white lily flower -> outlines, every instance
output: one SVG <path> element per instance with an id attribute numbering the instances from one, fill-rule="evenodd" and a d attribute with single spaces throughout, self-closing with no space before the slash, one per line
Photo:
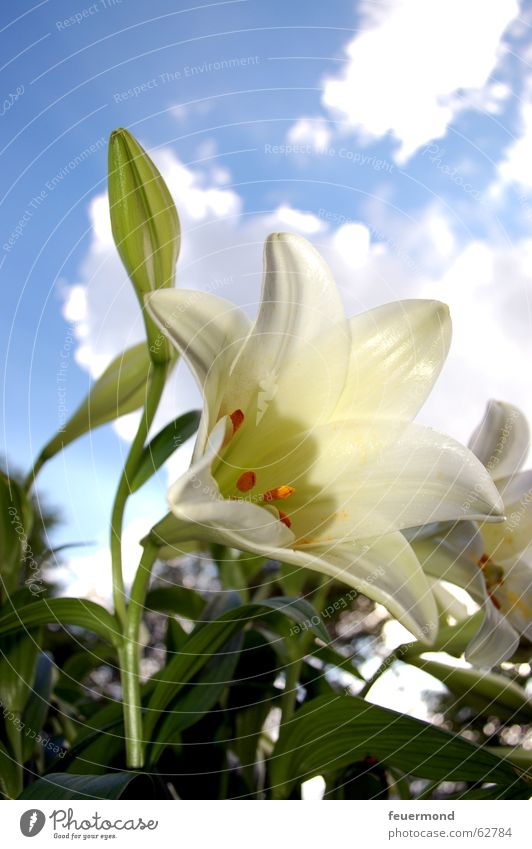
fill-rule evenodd
<path id="1" fill-rule="evenodd" d="M 454 525 L 420 529 L 413 544 L 427 574 L 463 587 L 484 610 L 483 624 L 466 651 L 466 659 L 479 666 L 491 667 L 511 657 L 518 646 L 520 634 L 532 642 L 532 471 L 520 472 L 529 447 L 529 428 L 523 413 L 512 405 L 497 401 L 490 401 L 483 419 L 470 440 L 470 447 L 490 472 L 504 504 L 505 521 L 497 524 L 462 522 Z"/>
<path id="2" fill-rule="evenodd" d="M 400 529 L 465 516 L 482 520 L 502 516 L 501 500 L 485 468 L 468 449 L 446 436 L 412 422 L 437 377 L 449 348 L 451 326 L 447 306 L 435 301 L 413 300 L 386 304 L 347 321 L 331 272 L 317 251 L 301 236 L 279 233 L 266 239 L 262 303 L 253 325 L 235 305 L 213 295 L 179 289 L 155 292 L 146 298 L 147 311 L 188 362 L 204 395 L 204 411 L 191 468 L 169 491 L 172 543 L 193 539 L 217 542 L 307 568 L 342 581 L 382 604 L 419 638 L 430 641 L 437 631 L 438 614 L 430 586 L 416 556 Z M 166 519 L 151 532 L 162 544 L 168 523 Z"/>

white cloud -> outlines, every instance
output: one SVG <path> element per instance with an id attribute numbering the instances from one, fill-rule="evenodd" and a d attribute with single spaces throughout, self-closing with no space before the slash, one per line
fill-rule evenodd
<path id="1" fill-rule="evenodd" d="M 484 88 L 499 58 L 502 34 L 519 12 L 517 0 L 499 0 L 495 3 L 487 3 L 483 0 L 389 0 L 385 3 L 365 2 L 362 7 L 363 15 L 360 31 L 348 45 L 346 69 L 341 76 L 326 79 L 323 93 L 323 104 L 347 121 L 367 142 L 391 134 L 400 144 L 396 157 L 399 162 L 404 162 L 418 149 L 432 139 L 442 137 L 450 123 L 461 109 Z M 494 103 L 504 94 L 502 89 L 490 87 Z"/>
<path id="2" fill-rule="evenodd" d="M 506 151 L 503 159 L 498 168 L 498 182 L 496 189 L 510 183 L 514 183 L 528 190 L 532 189 L 532 105 L 524 103 L 521 110 L 520 119 L 520 133 Z"/>
<path id="3" fill-rule="evenodd" d="M 306 118 L 304 117 L 295 122 L 290 128 L 287 134 L 287 140 L 290 144 L 301 145 L 310 145 L 317 152 L 321 152 L 328 148 L 331 138 L 331 131 L 328 122 L 324 119 L 319 117 L 313 118 Z"/>
<path id="4" fill-rule="evenodd" d="M 370 231 L 365 225 L 358 223 L 349 223 L 341 226 L 336 232 L 333 237 L 333 244 L 334 248 L 343 259 L 349 268 L 360 269 L 367 263 L 370 253 Z"/>
<path id="5" fill-rule="evenodd" d="M 453 321 L 453 340 L 449 356 L 441 376 L 422 413 L 424 423 L 432 424 L 466 442 L 475 424 L 482 417 L 487 399 L 496 398 L 518 404 L 532 423 L 532 401 L 526 364 L 532 358 L 532 338 L 529 333 L 532 320 L 532 301 L 530 287 L 532 271 L 532 240 L 524 240 L 509 247 L 495 247 L 482 242 L 473 242 L 462 250 L 437 282 L 427 283 L 420 291 L 420 296 L 437 298 L 449 304 Z"/>
<path id="6" fill-rule="evenodd" d="M 102 547 L 90 553 L 70 557 L 67 563 L 59 566 L 55 565 L 50 571 L 49 578 L 68 588 L 68 596 L 87 598 L 109 607 L 112 597 L 112 573 L 110 552 L 108 547 Z M 125 528 L 122 538 L 124 585 L 129 588 L 136 572 L 143 550 L 139 542 L 149 531 L 152 524 L 148 519 L 133 519 Z"/>
<path id="7" fill-rule="evenodd" d="M 283 203 L 268 217 L 264 223 L 272 229 L 281 227 L 296 230 L 303 235 L 312 235 L 325 230 L 325 223 L 312 213 L 304 212 L 295 209 Z"/>

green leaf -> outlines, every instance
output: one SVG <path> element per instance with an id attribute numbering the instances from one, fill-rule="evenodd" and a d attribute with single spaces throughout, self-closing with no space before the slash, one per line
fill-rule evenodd
<path id="1" fill-rule="evenodd" d="M 255 785 L 255 773 L 257 766 L 257 751 L 264 723 L 271 708 L 271 702 L 264 700 L 238 710 L 235 717 L 235 737 L 231 743 L 231 747 L 239 759 L 240 767 L 249 788 L 253 789 Z"/>
<path id="2" fill-rule="evenodd" d="M 490 673 L 472 668 L 454 667 L 434 660 L 421 657 L 409 658 L 409 663 L 433 676 L 443 683 L 456 697 L 459 703 L 468 705 L 483 715 L 494 715 L 517 722 L 532 723 L 532 703 L 523 689 L 504 676 L 496 673 Z"/>
<path id="3" fill-rule="evenodd" d="M 170 616 L 171 617 L 167 617 L 166 628 L 166 635 L 165 639 L 166 653 L 167 658 L 171 657 L 181 650 L 188 638 L 188 634 L 177 620 Z"/>
<path id="4" fill-rule="evenodd" d="M 363 682 L 365 680 L 359 671 L 353 664 L 353 657 L 343 655 L 328 645 L 313 648 L 309 655 L 327 665 L 330 665 L 343 670 L 351 674 Z"/>
<path id="5" fill-rule="evenodd" d="M 138 774 L 131 772 L 117 772 L 101 776 L 87 775 L 79 775 L 60 773 L 52 773 L 32 783 L 18 798 L 27 800 L 73 800 L 96 799 L 119 799 L 133 780 L 141 778 Z"/>
<path id="6" fill-rule="evenodd" d="M 147 384 L 151 361 L 147 344 L 143 342 L 129 349 L 116 357 L 93 385 L 88 394 L 71 417 L 41 452 L 38 462 L 42 463 L 52 457 L 68 445 L 86 433 L 140 408 L 145 403 Z"/>
<path id="7" fill-rule="evenodd" d="M 175 742 L 177 735 L 197 722 L 215 705 L 226 687 L 230 685 L 238 661 L 242 643 L 242 633 L 237 633 L 223 647 L 221 651 L 212 656 L 201 671 L 196 680 L 192 681 L 172 704 L 162 718 L 159 729 L 155 735 L 154 743 L 149 756 L 149 766 L 154 765 L 168 743 Z M 170 689 L 176 684 L 169 676 L 169 664 L 160 673 Z"/>
<path id="8" fill-rule="evenodd" d="M 38 629 L 26 632 L 19 627 L 17 632 L 0 638 L 0 703 L 16 714 L 21 715 L 30 694 L 31 683 L 34 678 L 36 662 L 40 649 L 40 634 Z"/>
<path id="9" fill-rule="evenodd" d="M 529 800 L 531 795 L 530 787 L 520 781 L 518 784 L 503 787 L 499 785 L 493 785 L 481 788 L 475 788 L 466 790 L 452 796 L 451 799 L 462 800 L 498 800 L 502 799 L 521 800 Z"/>
<path id="10" fill-rule="evenodd" d="M 20 769 L 14 758 L 7 750 L 4 745 L 0 741 L 0 787 L 3 793 L 7 798 L 12 799 L 16 798 L 20 789 Z"/>
<path id="11" fill-rule="evenodd" d="M 467 647 L 481 626 L 484 615 L 483 610 L 478 612 L 453 626 L 440 626 L 434 645 L 429 650 L 433 652 L 442 651 L 459 658 L 465 651 Z M 411 657 L 416 657 L 428 651 L 427 644 L 417 641 L 399 646 L 393 653 L 397 658 L 408 662 Z"/>
<path id="12" fill-rule="evenodd" d="M 532 779 L 532 751 L 518 747 L 490 747 L 490 751 L 497 756 L 502 758 L 513 764 L 526 773 L 529 779 Z"/>
<path id="13" fill-rule="evenodd" d="M 375 757 L 381 762 L 418 777 L 441 781 L 448 780 L 511 784 L 517 780 L 517 772 L 513 767 L 484 748 L 478 747 L 466 740 L 421 721 L 369 703 L 361 699 L 341 695 L 320 697 L 309 702 L 294 715 L 289 723 L 281 728 L 280 735 L 270 760 L 270 782 L 274 798 L 289 797 L 294 785 L 316 775 L 346 767 L 369 756 Z"/>
<path id="14" fill-rule="evenodd" d="M 105 733 L 97 733 L 87 740 L 78 755 L 70 758 L 67 763 L 61 763 L 61 768 L 70 774 L 81 775 L 104 775 L 109 772 L 111 764 L 121 765 L 124 761 L 125 739 L 124 735 L 123 724 L 119 721 L 113 729 Z"/>
<path id="15" fill-rule="evenodd" d="M 49 710 L 54 672 L 54 665 L 51 655 L 41 652 L 37 659 L 35 674 L 31 693 L 25 708 L 23 716 L 24 730 L 23 741 L 23 756 L 24 762 L 30 757 L 35 745 L 35 736 L 42 731 Z"/>
<path id="16" fill-rule="evenodd" d="M 0 471 L 0 587 L 7 595 L 11 595 L 18 587 L 21 561 L 31 529 L 32 521 L 32 511 L 30 502 L 21 486 Z"/>
<path id="17" fill-rule="evenodd" d="M 170 586 L 153 589 L 149 592 L 146 598 L 145 607 L 149 610 L 153 610 L 169 614 L 176 614 L 195 622 L 200 618 L 206 604 L 205 600 L 194 590 L 186 587 L 176 586 Z"/>
<path id="18" fill-rule="evenodd" d="M 124 748 L 124 730 L 121 702 L 110 702 L 101 707 L 93 714 L 84 720 L 73 719 L 73 725 L 79 729 L 72 746 L 61 761 L 61 769 L 78 774 L 85 774 L 86 769 L 90 772 L 91 763 L 93 773 L 108 771 L 106 767 L 115 757 L 118 751 Z"/>
<path id="19" fill-rule="evenodd" d="M 165 710 L 180 690 L 234 634 L 256 619 L 266 619 L 270 626 L 274 617 L 278 622 L 278 614 L 298 623 L 308 622 L 310 630 L 322 639 L 328 640 L 328 634 L 312 606 L 303 600 L 282 597 L 272 599 L 256 604 L 243 605 L 228 611 L 214 621 L 203 624 L 195 630 L 183 648 L 182 653 L 178 655 L 165 667 L 164 674 L 159 673 L 153 678 L 154 688 L 149 701 L 144 733 L 150 739 L 160 713 Z"/>
<path id="20" fill-rule="evenodd" d="M 164 463 L 175 451 L 197 431 L 202 411 L 191 411 L 179 417 L 162 429 L 148 444 L 144 449 L 140 459 L 137 471 L 130 486 L 131 492 L 138 490 Z"/>
<path id="21" fill-rule="evenodd" d="M 105 640 L 118 647 L 121 641 L 120 629 L 115 617 L 104 608 L 94 602 L 77 598 L 54 598 L 50 599 L 41 599 L 0 616 L 0 636 L 19 632 L 21 627 L 30 628 L 41 625 L 52 624 L 64 626 L 79 626 L 97 634 Z"/>

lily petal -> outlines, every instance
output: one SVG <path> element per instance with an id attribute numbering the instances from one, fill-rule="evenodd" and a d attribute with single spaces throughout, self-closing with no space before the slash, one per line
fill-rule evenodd
<path id="1" fill-rule="evenodd" d="M 451 321 L 447 306 L 435 300 L 405 300 L 387 304 L 354 317 L 350 322 L 352 344 L 349 371 L 344 390 L 334 414 L 335 419 L 357 417 L 382 418 L 395 417 L 412 419 L 426 400 L 447 356 L 451 338 Z"/>
<path id="2" fill-rule="evenodd" d="M 468 445 L 487 469 L 495 480 L 514 474 L 521 468 L 528 452 L 530 437 L 528 424 L 524 415 L 517 407 L 501 401 L 489 400 L 484 417 L 474 432 Z"/>
<path id="3" fill-rule="evenodd" d="M 493 604 L 488 602 L 484 607 L 485 615 L 481 626 L 477 633 L 466 649 L 465 659 L 475 666 L 488 669 L 499 664 L 512 657 L 519 645 L 519 637 L 508 619 L 497 610 Z"/>
<path id="4" fill-rule="evenodd" d="M 395 442 L 396 425 L 389 427 L 383 422 L 370 428 L 358 421 L 342 421 L 319 427 L 277 445 L 262 456 L 255 467 L 262 488 L 267 489 L 281 479 L 296 488 L 290 500 L 291 516 L 296 534 L 317 543 L 321 539 L 373 536 L 435 522 L 469 518 L 499 518 L 503 513 L 502 501 L 492 480 L 482 465 L 468 449 L 450 438 L 417 424 L 403 425 L 402 436 Z"/>
<path id="5" fill-rule="evenodd" d="M 413 545 L 426 573 L 438 579 L 447 581 L 465 589 L 480 606 L 484 614 L 481 627 L 467 648 L 465 655 L 468 661 L 480 667 L 491 668 L 512 656 L 518 645 L 520 639 L 508 621 L 498 611 L 488 595 L 484 578 L 477 564 L 478 555 L 482 548 L 481 536 L 471 523 L 459 522 L 431 540 L 425 539 L 417 539 Z"/>
<path id="6" fill-rule="evenodd" d="M 170 509 L 182 526 L 182 540 L 195 539 L 212 542 L 219 542 L 244 550 L 265 546 L 276 548 L 291 544 L 295 538 L 292 532 L 279 520 L 277 512 L 243 500 L 229 500 L 222 497 L 210 470 L 215 459 L 232 429 L 231 420 L 226 416 L 218 422 L 210 436 L 206 451 L 200 460 L 192 464 L 189 470 L 170 488 L 168 496 Z M 177 539 L 176 526 L 173 526 L 174 543 Z"/>
<path id="7" fill-rule="evenodd" d="M 158 290 L 145 298 L 146 310 L 164 334 L 182 354 L 190 368 L 204 396 L 205 401 L 204 414 L 199 430 L 196 450 L 202 450 L 207 435 L 217 420 L 226 375 L 250 331 L 251 323 L 242 311 L 232 303 L 209 293 L 180 289 Z"/>
<path id="8" fill-rule="evenodd" d="M 520 634 L 524 635 L 532 643 L 532 563 L 522 560 L 518 560 L 506 571 L 503 583 L 496 590 L 496 597 L 501 606 L 501 611 Z"/>
<path id="9" fill-rule="evenodd" d="M 486 552 L 493 560 L 502 565 L 511 565 L 532 543 L 532 469 L 506 478 L 499 479 L 496 484 L 504 502 L 506 521 L 495 526 L 491 524 L 483 524 L 481 529 L 485 544 Z"/>
<path id="10" fill-rule="evenodd" d="M 401 533 L 395 533 L 376 538 L 354 541 L 348 540 L 330 545 L 312 545 L 285 552 L 281 559 L 285 562 L 298 564 L 330 576 L 351 586 L 375 601 L 382 604 L 418 639 L 430 645 L 437 634 L 438 624 L 437 608 L 426 577 L 412 548 Z"/>
<path id="11" fill-rule="evenodd" d="M 172 540 L 161 539 L 156 526 L 151 534 L 161 544 L 183 541 L 191 538 L 219 542 L 284 562 L 309 568 L 341 581 L 383 604 L 419 639 L 429 642 L 436 632 L 438 620 L 436 606 L 426 579 L 412 548 L 401 534 L 391 534 L 374 539 L 350 540 L 332 545 L 312 545 L 294 548 L 295 536 L 276 516 L 275 512 L 248 502 L 222 499 L 209 469 L 223 445 L 231 426 L 230 419 L 221 419 L 211 434 L 205 455 L 169 491 L 169 505 L 179 524 L 172 525 Z"/>
<path id="12" fill-rule="evenodd" d="M 325 421 L 336 404 L 345 381 L 350 345 L 349 329 L 336 285 L 327 264 L 311 244 L 300 236 L 288 233 L 276 233 L 268 237 L 265 244 L 262 300 L 257 319 L 232 369 L 227 382 L 222 414 L 228 414 L 236 408 L 242 409 L 258 424 L 269 417 L 295 418 L 302 420 Z"/>

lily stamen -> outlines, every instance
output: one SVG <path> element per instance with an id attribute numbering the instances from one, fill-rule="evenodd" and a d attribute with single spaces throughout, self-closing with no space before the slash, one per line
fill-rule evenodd
<path id="1" fill-rule="evenodd" d="M 282 485 L 282 486 L 271 489 L 262 494 L 262 500 L 269 502 L 280 499 L 280 500 L 284 500 L 291 496 L 295 490 L 295 488 L 291 486 L 287 485 Z"/>
<path id="2" fill-rule="evenodd" d="M 236 483 L 236 487 L 240 492 L 245 493 L 253 489 L 256 483 L 256 473 L 250 470 L 245 472 L 241 474 Z"/>
<path id="3" fill-rule="evenodd" d="M 230 417 L 233 427 L 233 435 L 236 433 L 243 423 L 245 418 L 243 411 L 241 409 L 237 409 L 231 413 L 229 417 Z"/>
<path id="4" fill-rule="evenodd" d="M 280 520 L 286 527 L 291 528 L 292 524 L 290 517 L 285 513 L 283 511 L 279 510 L 279 518 Z"/>

